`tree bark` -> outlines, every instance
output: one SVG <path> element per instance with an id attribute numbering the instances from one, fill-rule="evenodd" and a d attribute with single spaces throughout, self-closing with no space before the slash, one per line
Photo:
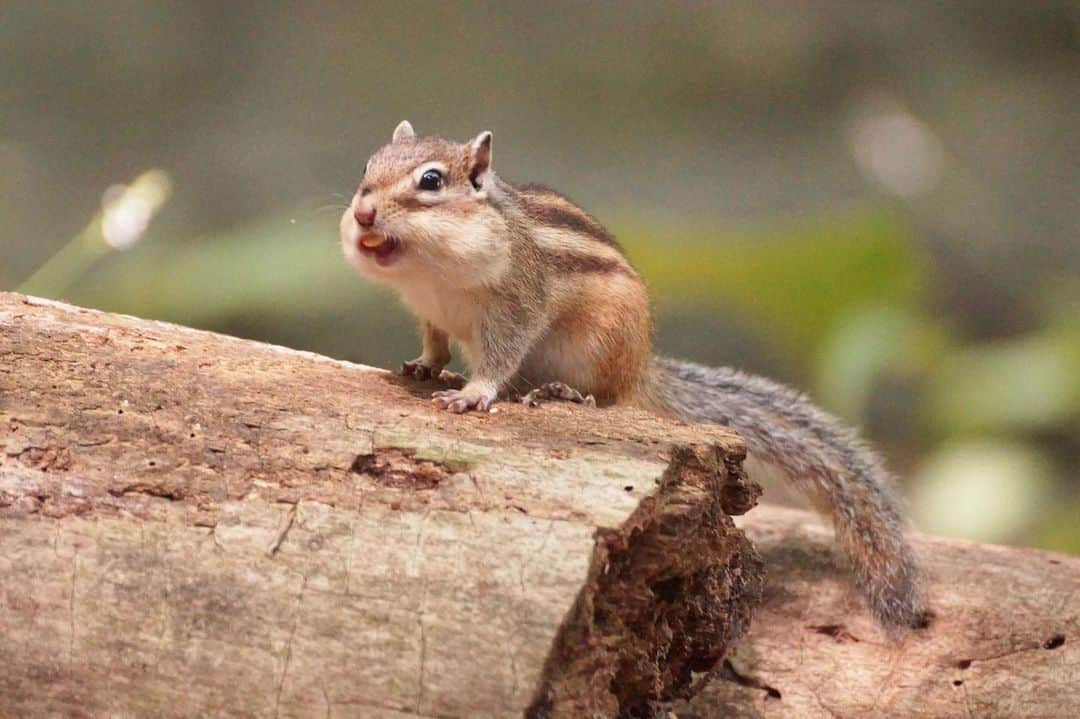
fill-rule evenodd
<path id="1" fill-rule="evenodd" d="M 0 294 L 0 689 L 0 716 L 301 716 L 366 717 L 647 716 L 672 699 L 676 716 L 1080 716 L 1077 696 L 1080 562 L 1035 551 L 917 539 L 930 572 L 934 621 L 928 629 L 890 643 L 870 621 L 822 530 L 806 514 L 761 506 L 740 520 L 764 556 L 770 579 L 763 583 L 760 556 L 728 517 L 752 507 L 758 491 L 742 474 L 742 442 L 724 429 L 664 421 L 633 410 L 597 410 L 554 403 L 535 409 L 503 404 L 495 414 L 455 416 L 435 411 L 423 397 L 435 387 L 315 355 L 9 294 Z M 764 586 L 764 606 L 746 639 L 728 660 L 721 659 L 746 628 Z"/>

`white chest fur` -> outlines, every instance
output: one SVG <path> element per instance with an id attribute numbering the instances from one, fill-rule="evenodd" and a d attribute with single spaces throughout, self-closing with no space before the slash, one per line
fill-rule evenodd
<path id="1" fill-rule="evenodd" d="M 401 290 L 403 301 L 420 319 L 428 322 L 448 332 L 452 337 L 465 346 L 472 345 L 479 336 L 479 329 L 484 304 L 475 292 L 463 290 L 442 285 L 417 283 Z"/>

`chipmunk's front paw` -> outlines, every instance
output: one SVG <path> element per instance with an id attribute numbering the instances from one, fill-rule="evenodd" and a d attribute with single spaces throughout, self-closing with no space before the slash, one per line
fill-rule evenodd
<path id="1" fill-rule="evenodd" d="M 437 366 L 426 363 L 422 357 L 414 360 L 404 362 L 401 369 L 400 374 L 406 377 L 411 377 L 422 381 L 430 379 L 438 379 L 442 370 L 442 366 Z"/>
<path id="2" fill-rule="evenodd" d="M 432 400 L 443 408 L 456 413 L 462 413 L 470 410 L 487 411 L 495 400 L 497 392 L 488 388 L 466 385 L 463 389 L 446 390 L 433 393 Z"/>

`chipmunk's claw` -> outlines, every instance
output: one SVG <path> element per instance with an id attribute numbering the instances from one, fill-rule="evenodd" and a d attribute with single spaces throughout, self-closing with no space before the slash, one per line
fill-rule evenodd
<path id="1" fill-rule="evenodd" d="M 550 382 L 531 390 L 520 399 L 522 403 L 531 407 L 539 407 L 542 401 L 549 400 L 567 401 L 592 407 L 596 407 L 596 401 L 592 394 L 583 395 L 577 390 L 561 382 Z"/>
<path id="2" fill-rule="evenodd" d="M 467 387 L 463 389 L 444 390 L 433 393 L 432 400 L 443 408 L 455 413 L 462 413 L 472 410 L 487 412 L 495 400 L 495 395 L 487 392 L 471 390 Z"/>
<path id="3" fill-rule="evenodd" d="M 461 389 L 466 383 L 466 379 L 463 375 L 444 369 L 440 366 L 427 364 L 422 358 L 404 362 L 399 373 L 405 377 L 411 377 L 421 381 L 436 380 L 452 388 Z"/>
<path id="4" fill-rule="evenodd" d="M 426 364 L 421 357 L 419 359 L 404 362 L 400 371 L 401 376 L 412 377 L 421 381 L 438 378 L 442 370 L 442 367 L 436 367 Z"/>
<path id="5" fill-rule="evenodd" d="M 440 382 L 454 389 L 461 389 L 466 385 L 467 381 L 464 375 L 444 369 L 439 374 L 437 378 Z"/>

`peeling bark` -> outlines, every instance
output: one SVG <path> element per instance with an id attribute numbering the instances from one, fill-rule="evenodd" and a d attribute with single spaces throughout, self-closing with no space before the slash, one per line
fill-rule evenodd
<path id="1" fill-rule="evenodd" d="M 526 715 L 530 717 L 659 717 L 664 702 L 694 694 L 693 672 L 710 672 L 748 627 L 751 608 L 759 599 L 762 570 L 758 556 L 743 536 L 730 532 L 729 514 L 743 514 L 756 503 L 759 489 L 731 476 L 741 477 L 741 470 L 715 449 L 699 446 L 677 447 L 655 497 L 641 505 L 618 532 L 602 531 L 598 538 L 598 561 L 594 561 L 588 582 L 563 628 L 548 659 L 542 691 Z"/>

